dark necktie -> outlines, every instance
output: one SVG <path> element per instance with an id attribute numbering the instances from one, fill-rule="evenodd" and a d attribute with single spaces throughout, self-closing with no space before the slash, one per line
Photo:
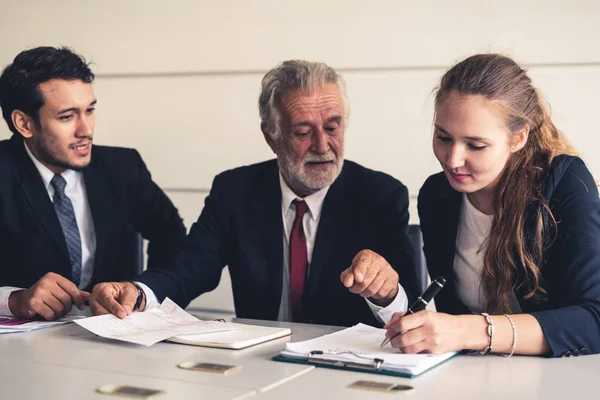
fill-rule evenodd
<path id="1" fill-rule="evenodd" d="M 50 182 L 54 189 L 53 203 L 65 238 L 71 266 L 71 281 L 78 286 L 81 278 L 82 256 L 82 251 L 81 240 L 73 207 L 70 199 L 66 196 L 65 191 L 66 181 L 61 175 L 56 174 Z"/>
<path id="2" fill-rule="evenodd" d="M 303 201 L 294 200 L 296 210 L 296 214 L 290 237 L 290 284 L 291 288 L 292 320 L 295 322 L 306 322 L 306 317 L 302 303 L 302 297 L 304 289 L 308 260 L 307 255 L 307 245 L 302 223 L 303 217 L 307 210 L 307 204 Z"/>

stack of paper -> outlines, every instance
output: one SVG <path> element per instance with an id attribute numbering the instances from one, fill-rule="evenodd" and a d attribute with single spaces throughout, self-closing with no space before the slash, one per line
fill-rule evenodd
<path id="1" fill-rule="evenodd" d="M 221 332 L 236 329 L 221 322 L 213 321 L 202 321 L 186 312 L 171 300 L 166 298 L 159 308 L 143 312 L 134 313 L 122 320 L 113 315 L 103 315 L 74 321 L 80 326 L 102 337 L 149 346 L 158 342 L 177 335 Z"/>
<path id="2" fill-rule="evenodd" d="M 5 333 L 27 332 L 29 331 L 51 327 L 61 325 L 72 322 L 76 317 L 66 317 L 53 321 L 35 320 L 23 319 L 16 317 L 6 317 L 0 316 L 0 334 Z"/>
<path id="3" fill-rule="evenodd" d="M 457 353 L 447 353 L 439 355 L 423 354 L 404 354 L 389 345 L 383 348 L 379 347 L 385 335 L 385 330 L 362 324 L 359 324 L 350 328 L 314 339 L 306 341 L 286 344 L 286 350 L 280 354 L 284 358 L 309 361 L 311 353 L 319 352 L 318 359 L 326 361 L 339 361 L 341 366 L 345 363 L 368 366 L 377 365 L 375 359 L 383 360 L 379 368 L 374 368 L 374 372 L 386 371 L 414 377 L 451 357 Z"/>
<path id="4" fill-rule="evenodd" d="M 210 347 L 234 349 L 240 349 L 286 336 L 290 335 L 292 331 L 288 328 L 268 327 L 226 322 L 221 322 L 227 327 L 233 330 L 225 332 L 207 333 L 189 335 L 181 335 L 168 339 L 173 342 L 192 345 Z"/>

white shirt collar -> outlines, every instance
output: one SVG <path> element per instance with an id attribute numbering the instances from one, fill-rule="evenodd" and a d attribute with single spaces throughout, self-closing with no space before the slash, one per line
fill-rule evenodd
<path id="1" fill-rule="evenodd" d="M 56 174 L 49 169 L 33 156 L 25 141 L 23 141 L 24 146 L 28 155 L 34 164 L 40 175 L 44 183 L 44 187 L 48 190 L 51 185 L 51 181 Z M 78 173 L 75 170 L 67 169 L 60 175 L 65 179 L 67 188 L 73 185 L 77 182 L 76 181 Z"/>
<path id="2" fill-rule="evenodd" d="M 330 186 L 327 186 L 312 194 L 303 198 L 296 195 L 288 186 L 280 172 L 279 175 L 282 197 L 282 214 L 285 216 L 289 210 L 293 201 L 297 199 L 305 201 L 308 207 L 308 210 L 313 221 L 317 221 L 322 210 L 324 200 Z"/>

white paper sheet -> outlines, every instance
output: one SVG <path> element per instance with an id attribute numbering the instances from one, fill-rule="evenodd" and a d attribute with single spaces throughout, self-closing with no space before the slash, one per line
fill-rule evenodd
<path id="1" fill-rule="evenodd" d="M 159 307 L 145 312 L 136 312 L 122 320 L 113 315 L 105 315 L 76 320 L 77 324 L 90 331 L 102 337 L 124 341 L 148 346 L 171 337 L 183 334 L 189 334 L 208 333 L 234 330 L 225 324 L 214 321 L 202 321 L 187 313 L 167 297 Z"/>
<path id="2" fill-rule="evenodd" d="M 31 320 L 10 316 L 0 316 L 0 334 L 5 333 L 27 332 L 29 331 L 51 327 L 57 326 L 69 323 L 78 318 L 77 316 L 69 316 L 53 321 L 35 320 Z"/>
<path id="3" fill-rule="evenodd" d="M 311 351 L 322 351 L 326 354 L 320 356 L 327 359 L 363 363 L 371 363 L 374 358 L 384 359 L 383 369 L 414 373 L 418 373 L 451 357 L 454 353 L 448 353 L 440 355 L 422 354 L 403 354 L 397 349 L 389 345 L 383 348 L 379 347 L 385 336 L 386 330 L 373 327 L 363 324 L 359 324 L 350 328 L 314 339 L 302 342 L 286 343 L 286 349 L 282 354 L 293 357 L 307 357 Z"/>

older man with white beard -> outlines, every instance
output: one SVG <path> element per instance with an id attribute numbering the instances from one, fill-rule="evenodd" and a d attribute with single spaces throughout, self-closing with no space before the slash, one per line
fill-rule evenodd
<path id="1" fill-rule="evenodd" d="M 94 288 L 90 302 L 94 314 L 112 313 L 123 319 L 132 312 L 153 308 L 167 296 L 183 307 L 198 296 L 218 286 L 223 266 L 229 266 L 237 317 L 348 326 L 361 322 L 376 325 L 387 322 L 395 311 L 404 311 L 417 294 L 417 280 L 413 260 L 413 251 L 408 234 L 408 191 L 402 183 L 388 175 L 367 169 L 344 158 L 344 135 L 348 109 L 343 78 L 322 62 L 286 61 L 268 72 L 263 79 L 259 103 L 262 133 L 277 159 L 224 172 L 216 177 L 199 219 L 192 227 L 171 268 L 150 270 L 141 275 L 135 283 L 102 283 Z M 384 257 L 373 264 L 374 251 Z"/>

